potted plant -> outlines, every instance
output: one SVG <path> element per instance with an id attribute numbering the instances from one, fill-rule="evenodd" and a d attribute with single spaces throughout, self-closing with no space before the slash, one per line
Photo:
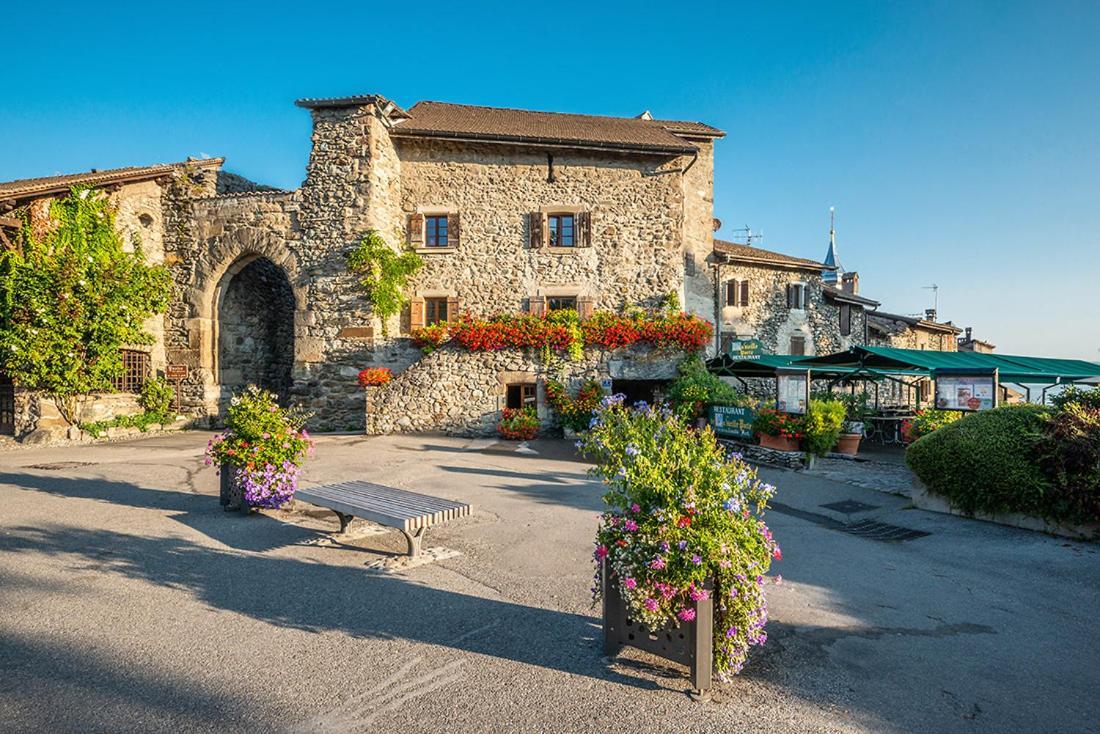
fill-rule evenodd
<path id="1" fill-rule="evenodd" d="M 707 688 L 712 671 L 723 681 L 742 670 L 750 647 L 766 641 L 765 576 L 773 559 L 781 558 L 781 551 L 762 518 L 766 503 L 775 488 L 759 480 L 752 468 L 739 459 L 728 456 L 711 431 L 695 432 L 665 406 L 623 407 L 623 395 L 608 396 L 582 443 L 582 451 L 597 464 L 591 471 L 607 484 L 606 505 L 596 539 L 597 584 L 593 590 L 595 600 L 604 602 L 605 646 L 609 654 L 627 644 L 692 665 L 694 688 Z"/>
<path id="2" fill-rule="evenodd" d="M 517 409 L 505 408 L 498 426 L 498 432 L 501 437 L 507 440 L 525 441 L 533 439 L 537 436 L 540 424 L 535 407 L 529 407 Z"/>
<path id="3" fill-rule="evenodd" d="M 833 450 L 838 453 L 849 455 L 857 455 L 864 432 L 864 422 L 870 410 L 866 394 L 860 393 L 840 393 L 834 398 L 845 405 L 845 419 L 842 425 L 840 434 Z"/>
<path id="4" fill-rule="evenodd" d="M 802 416 L 779 412 L 770 408 L 765 408 L 758 411 L 754 421 L 753 427 L 759 438 L 761 447 L 788 452 L 798 451 L 804 434 L 804 420 Z"/>
<path id="5" fill-rule="evenodd" d="M 601 384 L 598 380 L 586 380 L 580 387 L 575 398 L 569 395 L 563 383 L 556 380 L 551 380 L 546 383 L 547 397 L 551 405 L 560 417 L 566 438 L 574 438 L 588 428 L 604 394 Z"/>
<path id="6" fill-rule="evenodd" d="M 843 424 L 845 420 L 846 410 L 844 403 L 834 399 L 824 399 L 811 398 L 809 409 L 803 421 L 804 438 L 803 443 L 807 456 L 807 463 L 811 468 L 816 457 L 822 457 L 835 447 L 841 434 Z"/>
<path id="7" fill-rule="evenodd" d="M 303 425 L 309 414 L 300 411 L 280 408 L 273 393 L 251 385 L 231 400 L 226 419 L 226 429 L 208 442 L 205 463 L 218 465 L 221 477 L 221 503 L 227 511 L 238 510 L 246 512 L 253 507 L 279 508 L 291 500 L 296 490 L 302 464 L 312 451 L 313 443 Z"/>

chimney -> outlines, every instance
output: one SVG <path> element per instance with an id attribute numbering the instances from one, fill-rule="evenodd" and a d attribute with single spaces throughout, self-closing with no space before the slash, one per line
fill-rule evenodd
<path id="1" fill-rule="evenodd" d="M 935 322 L 937 317 L 937 313 L 936 309 L 932 308 L 933 309 L 925 309 L 925 319 L 928 321 Z"/>
<path id="2" fill-rule="evenodd" d="M 845 272 L 842 277 L 842 290 L 853 295 L 858 295 L 859 291 L 859 277 L 858 272 L 854 271 L 849 272 Z"/>
<path id="3" fill-rule="evenodd" d="M 972 341 L 972 327 L 965 327 L 965 341 Z"/>

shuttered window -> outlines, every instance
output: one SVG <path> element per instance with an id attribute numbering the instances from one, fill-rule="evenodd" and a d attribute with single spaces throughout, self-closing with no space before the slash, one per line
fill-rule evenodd
<path id="1" fill-rule="evenodd" d="M 792 283 L 787 285 L 787 306 L 791 309 L 801 310 L 806 308 L 807 302 L 806 288 L 805 284 L 796 283 Z"/>
<path id="2" fill-rule="evenodd" d="M 552 296 L 547 298 L 547 312 L 565 310 L 578 310 L 578 298 L 575 296 Z"/>
<path id="3" fill-rule="evenodd" d="M 726 293 L 725 300 L 727 306 L 747 306 L 749 303 L 749 281 L 729 280 L 726 284 Z"/>
<path id="4" fill-rule="evenodd" d="M 725 297 L 726 306 L 738 306 L 738 298 L 739 292 L 738 281 L 734 280 L 731 280 L 726 282 L 726 299 Z"/>
<path id="5" fill-rule="evenodd" d="M 448 321 L 448 298 L 428 298 L 424 299 L 425 318 L 424 325 L 433 325 L 439 323 Z"/>
<path id="6" fill-rule="evenodd" d="M 840 332 L 842 336 L 847 336 L 851 334 L 852 326 L 852 310 L 850 304 L 840 304 Z"/>
<path id="7" fill-rule="evenodd" d="M 805 337 L 799 336 L 792 336 L 790 343 L 790 355 L 799 356 L 805 355 Z"/>
<path id="8" fill-rule="evenodd" d="M 588 247 L 592 245 L 591 228 L 591 213 L 584 211 L 572 212 L 532 212 L 529 216 L 529 245 L 533 248 L 546 247 L 565 248 Z"/>
<path id="9" fill-rule="evenodd" d="M 549 236 L 549 245 L 552 247 L 572 247 L 576 245 L 576 237 L 575 218 L 573 214 L 552 214 L 548 216 Z"/>
<path id="10" fill-rule="evenodd" d="M 445 215 L 431 215 L 425 217 L 426 234 L 424 243 L 426 247 L 449 247 L 448 232 L 448 217 Z"/>

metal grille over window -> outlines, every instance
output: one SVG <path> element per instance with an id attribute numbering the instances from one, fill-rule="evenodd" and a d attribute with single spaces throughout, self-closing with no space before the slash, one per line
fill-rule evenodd
<path id="1" fill-rule="evenodd" d="M 150 375 L 150 355 L 145 352 L 134 350 L 121 350 L 123 365 L 123 374 L 113 379 L 113 387 L 116 392 L 125 392 L 138 393 Z"/>

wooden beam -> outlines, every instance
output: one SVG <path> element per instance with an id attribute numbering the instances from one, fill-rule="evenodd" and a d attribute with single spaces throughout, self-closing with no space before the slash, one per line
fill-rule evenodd
<path id="1" fill-rule="evenodd" d="M 5 226 L 18 228 L 22 227 L 22 221 L 17 218 L 4 216 L 0 216 L 0 226 Z"/>

